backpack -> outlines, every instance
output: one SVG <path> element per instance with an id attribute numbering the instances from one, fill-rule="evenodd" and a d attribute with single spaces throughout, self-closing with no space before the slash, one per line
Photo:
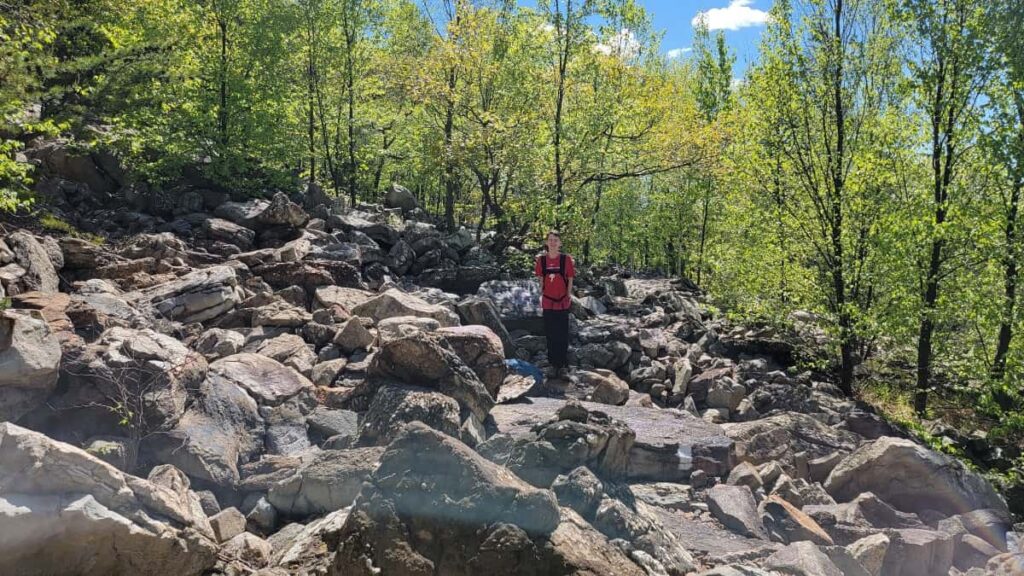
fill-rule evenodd
<path id="1" fill-rule="evenodd" d="M 565 275 L 566 254 L 560 254 L 559 259 L 559 266 L 557 274 L 562 277 L 565 293 L 560 298 L 556 298 L 549 296 L 546 294 L 542 294 L 543 298 L 555 303 L 559 304 L 565 301 L 569 297 L 568 288 L 568 281 Z M 541 270 L 547 275 L 547 254 L 541 256 Z"/>

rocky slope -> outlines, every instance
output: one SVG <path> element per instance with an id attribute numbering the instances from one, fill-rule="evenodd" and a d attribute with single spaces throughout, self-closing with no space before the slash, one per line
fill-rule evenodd
<path id="1" fill-rule="evenodd" d="M 315 194 L 238 202 L 193 190 L 157 207 L 99 201 L 78 211 L 76 224 L 109 222 L 128 236 L 100 245 L 70 236 L 52 237 L 8 227 L 0 240 L 0 290 L 11 302 L 0 322 L 0 574 L 201 574 L 460 575 L 481 574 L 914 576 L 1024 574 L 1024 558 L 1005 501 L 984 479 L 958 462 L 906 439 L 871 411 L 843 397 L 833 384 L 793 368 L 793 338 L 817 339 L 811 324 L 801 336 L 736 328 L 710 316 L 699 295 L 679 281 L 581 277 L 572 308 L 572 377 L 541 382 L 508 370 L 507 358 L 545 365 L 535 282 L 503 276 L 496 257 L 464 231 L 444 235 L 425 219 L 411 195 L 395 187 L 384 206 L 343 207 Z"/>

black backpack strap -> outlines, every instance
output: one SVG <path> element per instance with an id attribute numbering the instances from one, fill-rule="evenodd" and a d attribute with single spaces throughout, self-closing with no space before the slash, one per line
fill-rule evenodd
<path id="1" fill-rule="evenodd" d="M 559 273 L 562 277 L 567 288 L 568 286 L 567 278 L 565 276 L 566 254 L 560 254 L 559 265 Z"/>

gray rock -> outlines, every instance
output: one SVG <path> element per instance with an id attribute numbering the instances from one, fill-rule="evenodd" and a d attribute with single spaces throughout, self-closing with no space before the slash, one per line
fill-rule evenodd
<path id="1" fill-rule="evenodd" d="M 619 407 L 583 402 L 583 406 L 590 410 L 599 411 L 624 422 L 637 434 L 630 451 L 628 476 L 630 480 L 675 481 L 686 480 L 695 469 L 702 469 L 713 475 L 725 475 L 733 466 L 733 444 L 722 432 L 721 426 L 706 423 L 688 414 L 675 411 L 629 406 Z M 498 432 L 514 434 L 528 432 L 533 425 L 550 420 L 565 403 L 562 399 L 532 398 L 526 403 L 498 405 L 491 413 L 495 420 Z"/>
<path id="2" fill-rule="evenodd" d="M 231 507 L 222 511 L 210 518 L 210 523 L 217 538 L 219 543 L 224 543 L 245 531 L 246 523 L 246 519 L 238 509 Z"/>
<path id="3" fill-rule="evenodd" d="M 0 420 L 16 420 L 43 402 L 57 384 L 62 353 L 60 343 L 41 314 L 37 312 L 3 311 L 0 315 Z"/>
<path id="4" fill-rule="evenodd" d="M 366 350 L 373 342 L 373 337 L 363 326 L 358 318 L 351 318 L 342 324 L 336 333 L 333 343 L 341 349 L 346 354 L 350 354 L 357 350 Z"/>
<path id="5" fill-rule="evenodd" d="M 763 480 L 755 467 L 747 462 L 741 462 L 730 472 L 727 481 L 729 485 L 746 486 L 752 491 L 755 491 L 763 487 Z"/>
<path id="6" fill-rule="evenodd" d="M 832 562 L 830 558 L 815 545 L 810 542 L 803 541 L 793 543 L 772 555 L 765 562 L 764 567 L 770 570 L 776 570 L 787 575 L 802 576 L 844 576 L 843 572 Z"/>
<path id="7" fill-rule="evenodd" d="M 756 538 L 767 539 L 767 535 L 761 522 L 753 495 L 747 486 L 717 485 L 707 491 L 707 501 L 709 509 L 718 520 L 729 529 L 741 535 Z"/>
<path id="8" fill-rule="evenodd" d="M 383 452 L 383 448 L 372 447 L 347 450 L 327 450 L 318 452 L 310 462 L 301 466 L 292 476 L 273 485 L 269 491 L 267 499 L 280 513 L 289 518 L 302 518 L 329 513 L 352 504 L 363 483 L 376 468 Z"/>
<path id="9" fill-rule="evenodd" d="M 202 354 L 209 360 L 215 360 L 219 358 L 233 355 L 239 352 L 245 344 L 245 336 L 238 332 L 218 328 L 214 328 L 205 331 L 194 343 L 195 350 Z"/>
<path id="10" fill-rule="evenodd" d="M 274 338 L 259 343 L 257 347 L 257 354 L 273 359 L 307 377 L 312 375 L 313 366 L 319 361 L 317 355 L 311 348 L 300 336 L 293 334 L 283 334 Z"/>
<path id="11" fill-rule="evenodd" d="M 601 369 L 596 369 L 592 371 L 580 371 L 576 375 L 582 385 L 592 389 L 590 396 L 593 402 L 620 406 L 625 404 L 629 398 L 630 387 L 613 372 Z"/>
<path id="12" fill-rule="evenodd" d="M 224 219 L 216 218 L 210 218 L 203 221 L 203 228 L 209 238 L 231 244 L 236 246 L 243 251 L 246 251 L 253 247 L 256 235 L 254 231 Z"/>
<path id="13" fill-rule="evenodd" d="M 404 212 L 409 212 L 418 208 L 418 202 L 415 196 L 406 188 L 396 183 L 391 184 L 384 196 L 384 205 L 389 208 L 399 208 Z"/>
<path id="14" fill-rule="evenodd" d="M 401 385 L 384 385 L 377 390 L 360 426 L 357 443 L 362 446 L 387 445 L 400 433 L 406 424 L 415 421 L 419 421 L 436 430 L 454 437 L 459 437 L 461 424 L 459 404 L 453 399 L 439 392 L 424 388 Z"/>
<path id="15" fill-rule="evenodd" d="M 431 318 L 424 318 L 412 316 L 399 316 L 385 319 L 378 323 L 377 328 L 378 333 L 377 346 L 383 346 L 392 341 L 406 337 L 427 332 L 435 332 L 440 329 L 440 323 Z"/>
<path id="16" fill-rule="evenodd" d="M 244 532 L 235 536 L 224 544 L 221 552 L 222 556 L 239 561 L 250 567 L 262 568 L 269 564 L 272 553 L 272 547 L 268 542 L 248 532 Z"/>
<path id="17" fill-rule="evenodd" d="M 706 401 L 709 407 L 714 408 L 720 408 L 731 412 L 736 410 L 746 394 L 745 386 L 727 378 L 714 382 L 709 389 Z"/>
<path id="18" fill-rule="evenodd" d="M 35 291 L 46 293 L 56 293 L 59 289 L 59 279 L 54 265 L 43 244 L 30 234 L 19 230 L 8 235 L 5 240 L 14 256 L 14 261 L 24 270 L 24 274 L 19 277 L 16 282 L 7 283 L 7 292 L 12 295 Z"/>
<path id="19" fill-rule="evenodd" d="M 383 293 L 362 303 L 357 305 L 351 309 L 353 314 L 360 316 L 371 318 L 376 322 L 389 318 L 399 316 L 415 316 L 435 319 L 443 326 L 455 326 L 459 324 L 458 315 L 443 306 L 429 304 L 423 300 L 395 289 L 389 289 Z"/>
<path id="20" fill-rule="evenodd" d="M 797 413 L 782 413 L 750 422 L 723 424 L 726 434 L 736 442 L 737 456 L 741 459 L 758 465 L 774 460 L 779 462 L 789 474 L 794 476 L 797 452 L 806 452 L 809 459 L 828 455 L 838 450 L 853 450 L 860 443 L 860 438 L 850 432 L 829 427 L 811 416 Z"/>
<path id="21" fill-rule="evenodd" d="M 247 525 L 264 534 L 269 534 L 273 532 L 278 522 L 278 514 L 276 509 L 265 497 L 261 497 L 246 516 Z"/>
<path id="22" fill-rule="evenodd" d="M 267 205 L 256 217 L 258 224 L 265 227 L 274 227 L 278 226 L 296 228 L 302 227 L 309 219 L 308 215 L 296 204 L 290 201 L 284 193 L 278 191 Z"/>
<path id="23" fill-rule="evenodd" d="M 468 325 L 462 326 L 441 328 L 437 332 L 448 344 L 462 361 L 473 370 L 492 397 L 496 397 L 506 375 L 505 354 L 501 340 L 490 328 L 482 325 Z"/>
<path id="24" fill-rule="evenodd" d="M 130 303 L 151 307 L 155 314 L 163 318 L 185 322 L 202 322 L 211 320 L 233 309 L 241 300 L 240 292 L 237 287 L 237 277 L 233 268 L 226 266 L 215 266 L 210 268 L 196 270 L 174 281 L 126 294 L 125 298 Z"/>
<path id="25" fill-rule="evenodd" d="M 252 327 L 266 326 L 296 328 L 304 326 L 312 320 L 311 314 L 300 308 L 282 300 L 277 300 L 265 306 L 260 307 L 252 311 L 251 322 Z"/>
<path id="26" fill-rule="evenodd" d="M 321 356 L 320 362 L 313 367 L 311 374 L 311 379 L 316 386 L 324 386 L 328 387 L 333 385 L 348 363 L 347 358 L 338 358 L 331 360 L 323 361 Z"/>
<path id="27" fill-rule="evenodd" d="M 445 549 L 446 553 L 431 569 L 442 573 L 487 571 L 498 576 L 526 573 L 544 574 L 561 573 L 619 574 L 623 576 L 638 576 L 644 572 L 568 508 L 561 515 L 553 494 L 530 486 L 505 469 L 485 460 L 457 440 L 414 423 L 388 449 L 341 530 L 339 550 L 331 569 L 331 575 L 366 574 L 366 566 L 375 566 L 388 573 L 413 573 L 435 556 L 427 550 Z M 413 517 L 421 531 L 435 535 L 432 544 L 400 535 L 414 533 L 409 523 Z M 397 546 L 406 551 L 401 556 L 388 553 Z"/>
<path id="28" fill-rule="evenodd" d="M 409 384 L 430 388 L 455 399 L 463 407 L 471 411 L 480 421 L 484 421 L 494 405 L 493 398 L 473 371 L 452 351 L 444 345 L 443 339 L 429 335 L 419 334 L 384 343 L 374 356 L 369 371 L 372 376 L 396 378 Z"/>
<path id="29" fill-rule="evenodd" d="M 491 300 L 478 297 L 470 297 L 458 303 L 457 308 L 463 325 L 482 325 L 491 329 L 500 339 L 507 354 L 514 349 L 513 341 L 506 327 L 501 321 L 498 311 Z"/>
<path id="30" fill-rule="evenodd" d="M 353 411 L 332 409 L 319 405 L 306 419 L 311 439 L 318 443 L 339 435 L 355 438 L 358 430 L 358 415 Z"/>
<path id="31" fill-rule="evenodd" d="M 558 499 L 559 505 L 570 507 L 586 519 L 592 519 L 596 513 L 604 491 L 602 481 L 586 467 L 580 466 L 565 475 L 561 475 L 557 477 L 551 487 Z"/>
<path id="32" fill-rule="evenodd" d="M 235 382 L 212 372 L 200 387 L 198 398 L 170 432 L 147 437 L 143 443 L 145 452 L 158 461 L 173 464 L 191 476 L 219 486 L 234 486 L 239 480 L 239 465 L 248 461 L 264 448 L 264 423 L 259 415 L 256 402 Z"/>
<path id="33" fill-rule="evenodd" d="M 273 405 L 278 404 L 298 394 L 311 394 L 313 390 L 312 383 L 296 371 L 270 358 L 257 354 L 241 353 L 218 360 L 210 365 L 210 372 L 237 385 L 253 396 L 260 404 Z"/>
<path id="34" fill-rule="evenodd" d="M 54 441 L 42 435 L 5 422 L 0 425 L 0 484 L 3 488 L 0 498 L 0 573 L 35 575 L 66 573 L 69 566 L 75 566 L 75 573 L 89 576 L 128 573 L 144 575 L 165 574 L 167 566 L 174 566 L 177 574 L 198 575 L 213 567 L 216 559 L 216 548 L 209 523 L 200 511 L 197 517 L 187 489 L 179 490 L 128 475 L 72 446 Z"/>
<path id="35" fill-rule="evenodd" d="M 848 456 L 836 466 L 825 483 L 826 490 L 837 499 L 848 500 L 864 492 L 870 492 L 907 512 L 916 512 L 930 509 L 953 515 L 977 509 L 991 509 L 1003 517 L 1010 517 L 1006 504 L 989 482 L 953 458 L 927 449 L 911 441 L 888 437 L 884 437 L 865 445 Z"/>
<path id="36" fill-rule="evenodd" d="M 899 574 L 903 576 L 929 576 L 948 573 L 953 564 L 954 544 L 952 537 L 941 532 L 919 529 L 898 529 L 889 534 L 890 544 L 880 574 Z"/>
<path id="37" fill-rule="evenodd" d="M 889 548 L 890 540 L 885 534 L 880 533 L 868 536 L 854 542 L 847 546 L 847 549 L 872 576 L 879 576 L 881 573 L 883 562 Z"/>

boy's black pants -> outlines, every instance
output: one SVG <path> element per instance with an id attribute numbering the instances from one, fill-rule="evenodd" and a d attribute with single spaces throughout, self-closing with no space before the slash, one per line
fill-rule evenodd
<path id="1" fill-rule="evenodd" d="M 557 369 L 568 365 L 569 321 L 569 310 L 551 310 L 545 309 L 543 312 L 544 326 L 547 345 L 548 360 L 553 367 Z"/>

